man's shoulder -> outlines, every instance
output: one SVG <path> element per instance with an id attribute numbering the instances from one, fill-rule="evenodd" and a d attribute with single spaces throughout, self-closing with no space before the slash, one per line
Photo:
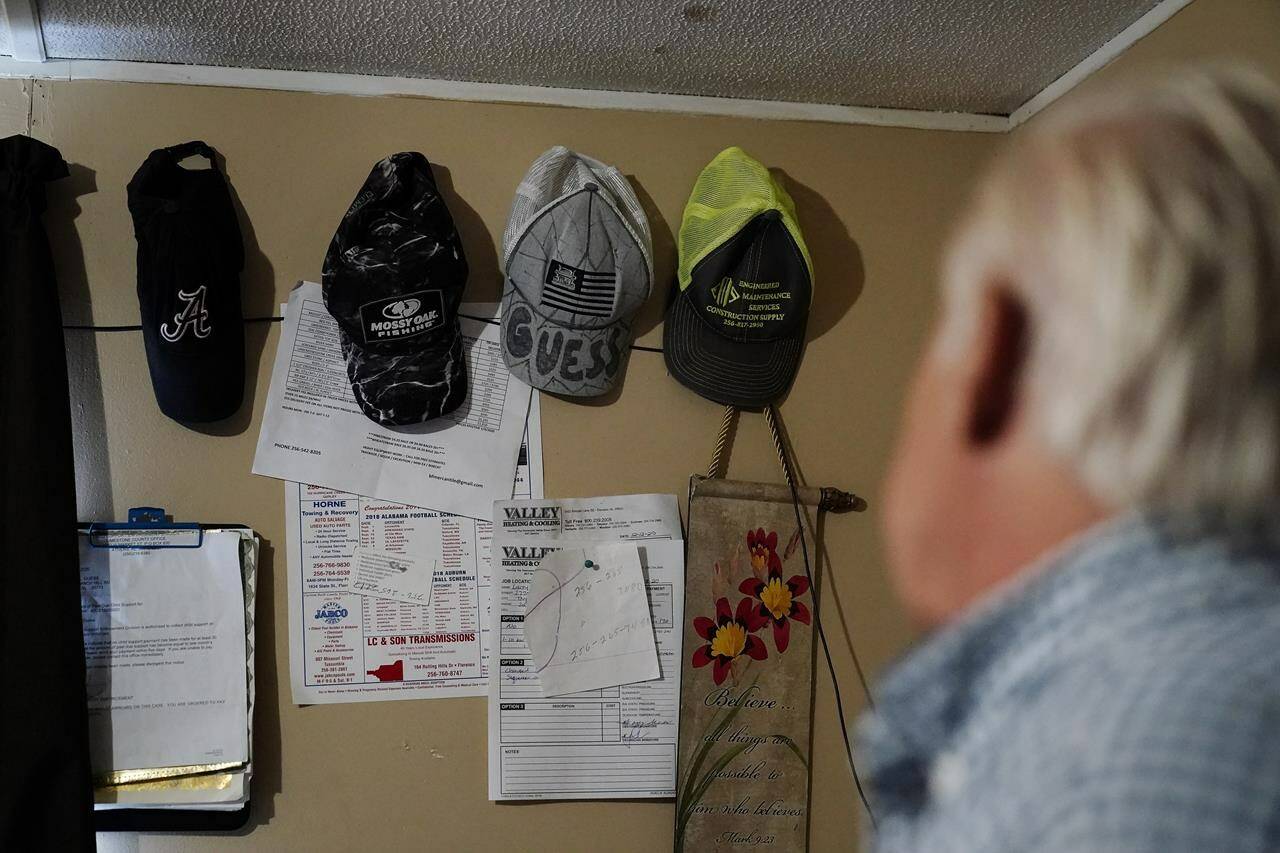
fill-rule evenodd
<path id="1" fill-rule="evenodd" d="M 1200 755 L 1206 762 L 1227 761 L 1230 754 L 1255 748 L 1257 738 L 1280 725 L 1280 612 L 1276 610 L 1272 625 L 1250 619 L 1170 628 L 1133 637 L 1121 645 L 1103 650 L 1094 658 L 1072 660 L 1038 703 L 1071 709 L 1068 715 L 1089 726 L 1091 737 L 1105 748 L 1093 751 L 1087 757 L 1112 771 L 1127 760 L 1149 768 L 1154 757 L 1176 752 L 1185 766 L 1187 758 Z"/>
<path id="2" fill-rule="evenodd" d="M 1096 694 L 1100 711 L 1110 710 L 1128 715 L 1147 715 L 1173 726 L 1186 716 L 1191 722 L 1205 715 L 1240 715 L 1250 708 L 1261 714 L 1280 691 L 1280 581 L 1273 585 L 1232 587 L 1227 578 L 1215 589 L 1185 590 L 1185 599 L 1153 599 L 1149 608 L 1132 607 L 1122 613 L 1100 613 L 1095 635 L 1087 631 L 1062 646 L 1063 672 L 1057 690 L 1078 690 L 1082 682 L 1101 682 L 1106 688 Z"/>
<path id="3" fill-rule="evenodd" d="M 1101 628 L 1095 636 L 1082 635 L 1061 645 L 1059 658 L 1047 666 L 1042 678 L 1032 677 L 1041 687 L 1033 703 L 1051 722 L 1067 717 L 1088 721 L 1092 736 L 1110 747 L 1095 758 L 1113 762 L 1134 751 L 1158 751 L 1177 745 L 1184 754 L 1220 748 L 1226 742 L 1251 736 L 1260 724 L 1273 724 L 1280 707 L 1280 589 L 1263 600 L 1191 601 L 1180 610 L 1154 611 L 1112 620 L 1117 624 Z"/>
<path id="4" fill-rule="evenodd" d="M 1280 670 L 1274 653 L 1255 660 L 1213 661 L 1173 655 L 1166 670 L 1144 666 L 1119 666 L 1108 677 L 1110 688 L 1089 696 L 1072 691 L 1069 679 L 1055 692 L 1058 702 L 1079 702 L 1066 727 L 1073 735 L 1053 740 L 1041 759 L 1053 766 L 1059 795 L 1042 803 L 1044 850 L 1184 851 L 1217 849 L 1271 851 L 1280 843 L 1280 746 L 1275 735 L 1280 729 Z M 1053 732 L 1041 729 L 1040 734 L 1052 739 Z"/>
<path id="5" fill-rule="evenodd" d="M 1061 647 L 1061 657 L 1039 674 L 1028 674 L 1022 704 L 1013 690 L 1003 713 L 1023 753 L 1016 776 L 1045 779 L 1053 789 L 1038 808 L 1047 836 L 1061 840 L 1043 849 L 1130 849 L 1135 850 L 1272 849 L 1280 813 L 1280 653 L 1280 604 L 1256 601 L 1223 608 L 1201 604 L 1144 619 L 1137 615 L 1130 626 Z"/>

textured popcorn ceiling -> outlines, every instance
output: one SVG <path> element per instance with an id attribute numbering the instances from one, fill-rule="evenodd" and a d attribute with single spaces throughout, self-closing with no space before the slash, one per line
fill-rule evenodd
<path id="1" fill-rule="evenodd" d="M 472 81 L 999 114 L 1011 112 L 1156 4 L 1152 0 L 559 0 L 39 0 L 48 56 L 345 72 Z"/>

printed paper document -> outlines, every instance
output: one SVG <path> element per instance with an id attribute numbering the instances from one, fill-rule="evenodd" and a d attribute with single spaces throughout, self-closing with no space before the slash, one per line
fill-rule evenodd
<path id="1" fill-rule="evenodd" d="M 306 484 L 286 483 L 286 524 L 291 684 L 294 703 L 307 704 L 485 695 L 490 653 L 490 522 Z M 514 495 L 542 495 L 540 411 L 536 394 L 530 408 L 526 442 L 521 446 Z"/>
<path id="2" fill-rule="evenodd" d="M 80 587 L 86 662 L 92 771 L 97 774 L 120 770 L 245 762 L 249 758 L 245 596 L 240 567 L 240 534 L 234 531 L 209 531 L 200 548 L 133 549 L 92 547 L 87 536 L 80 537 Z"/>
<path id="3" fill-rule="evenodd" d="M 638 798 L 674 796 L 684 580 L 683 545 L 677 500 L 674 495 L 633 495 L 590 499 L 506 501 L 494 505 L 494 597 L 491 629 L 499 642 L 489 680 L 489 795 L 491 800 Z M 526 640 L 524 625 L 532 579 L 545 556 L 566 549 L 585 549 L 620 540 L 638 545 L 659 661 L 660 678 L 548 698 L 542 695 L 533 653 Z"/>
<path id="4" fill-rule="evenodd" d="M 243 581 L 243 607 L 245 614 L 245 652 L 248 683 L 247 699 L 249 759 L 244 765 L 221 772 L 204 772 L 197 776 L 180 776 L 159 780 L 154 779 L 133 784 L 112 785 L 94 788 L 94 810 L 125 808 L 189 809 L 209 811 L 229 811 L 239 809 L 249 800 L 252 774 L 253 712 L 255 699 L 254 646 L 255 642 L 254 621 L 256 590 L 256 572 L 259 550 L 258 538 L 251 530 L 226 528 L 204 531 L 206 537 L 225 533 L 239 538 Z M 180 540 L 185 537 L 175 531 L 166 536 L 161 532 L 143 534 L 153 543 Z M 123 538 L 135 542 L 142 530 L 112 530 L 110 537 L 113 542 Z M 163 555 L 164 551 L 156 551 L 153 556 Z"/>
<path id="5" fill-rule="evenodd" d="M 508 499 L 532 389 L 510 376 L 502 360 L 498 325 L 461 318 L 470 386 L 466 402 L 457 411 L 415 427 L 387 428 L 368 420 L 354 400 L 340 348 L 337 325 L 324 306 L 320 285 L 304 281 L 290 293 L 252 469 L 254 473 L 441 511 L 488 521 L 493 501 Z M 497 306 L 492 303 L 463 303 L 463 313 L 496 318 Z"/>

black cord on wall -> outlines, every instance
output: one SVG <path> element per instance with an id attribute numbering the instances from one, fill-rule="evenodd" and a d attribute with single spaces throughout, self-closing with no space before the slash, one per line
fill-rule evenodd
<path id="1" fill-rule="evenodd" d="M 141 331 L 141 325 L 64 325 L 62 330 L 71 331 L 116 332 L 126 332 Z M 244 319 L 244 323 L 275 323 L 284 321 L 282 316 L 268 316 L 266 317 L 253 317 Z M 460 313 L 458 316 L 496 326 L 500 321 L 494 319 Z M 630 348 L 635 351 L 662 353 L 662 348 L 633 344 Z"/>

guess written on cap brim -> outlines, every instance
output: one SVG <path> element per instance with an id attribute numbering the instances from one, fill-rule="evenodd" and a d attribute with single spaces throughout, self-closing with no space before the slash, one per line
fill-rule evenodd
<path id="1" fill-rule="evenodd" d="M 514 287 L 509 284 L 502 300 L 502 333 L 504 361 L 509 371 L 526 384 L 551 393 L 572 397 L 598 396 L 614 388 L 622 376 L 629 358 L 634 316 L 623 316 L 599 328 L 572 328 L 563 326 L 546 317 Z"/>

